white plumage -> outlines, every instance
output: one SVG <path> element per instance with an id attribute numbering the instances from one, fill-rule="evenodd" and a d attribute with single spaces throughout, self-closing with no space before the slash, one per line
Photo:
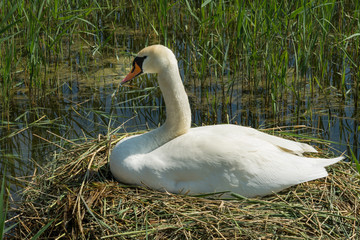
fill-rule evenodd
<path id="1" fill-rule="evenodd" d="M 340 161 L 343 157 L 328 159 L 308 158 L 301 155 L 305 152 L 317 152 L 314 148 L 306 144 L 296 142 L 267 134 L 251 128 L 234 125 L 219 125 L 191 128 L 191 114 L 188 99 L 180 77 L 176 59 L 172 51 L 162 45 L 153 45 L 140 51 L 133 64 L 133 69 L 121 83 L 127 82 L 141 73 L 158 73 L 158 82 L 166 103 L 167 119 L 161 127 L 144 134 L 125 138 L 116 145 L 110 156 L 110 169 L 116 179 L 125 183 L 143 185 L 156 189 L 176 193 L 180 192 L 194 194 L 230 191 L 248 197 L 267 195 L 281 190 L 293 185 L 327 176 L 327 172 L 324 167 Z"/>

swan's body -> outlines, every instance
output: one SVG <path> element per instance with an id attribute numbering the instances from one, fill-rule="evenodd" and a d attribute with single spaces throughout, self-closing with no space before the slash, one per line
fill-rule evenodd
<path id="1" fill-rule="evenodd" d="M 142 73 L 158 73 L 158 80 L 167 108 L 167 120 L 161 127 L 144 134 L 125 138 L 116 145 L 110 157 L 110 170 L 117 180 L 125 183 L 143 185 L 156 189 L 175 193 L 184 192 L 194 194 L 229 191 L 248 197 L 267 195 L 281 190 L 293 185 L 327 176 L 327 172 L 324 167 L 332 164 L 342 159 L 342 157 L 331 159 L 318 159 L 303 157 L 302 152 L 317 152 L 314 148 L 306 144 L 296 142 L 263 133 L 255 129 L 233 125 L 219 125 L 191 128 L 191 114 L 188 99 L 179 74 L 176 58 L 169 48 L 159 45 L 155 45 L 143 49 L 134 60 L 132 72 L 121 82 L 128 81 Z"/>

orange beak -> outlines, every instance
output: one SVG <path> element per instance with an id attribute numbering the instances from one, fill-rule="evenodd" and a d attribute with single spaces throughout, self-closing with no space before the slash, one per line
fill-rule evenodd
<path id="1" fill-rule="evenodd" d="M 129 81 L 142 73 L 142 70 L 136 62 L 135 61 L 134 66 L 129 74 L 122 80 L 120 84 L 122 84 L 128 81 Z"/>

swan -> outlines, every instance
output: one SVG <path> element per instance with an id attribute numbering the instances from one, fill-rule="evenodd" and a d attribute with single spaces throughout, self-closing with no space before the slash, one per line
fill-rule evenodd
<path id="1" fill-rule="evenodd" d="M 187 95 L 180 76 L 176 57 L 170 49 L 161 45 L 152 45 L 141 50 L 133 61 L 131 72 L 122 80 L 121 85 L 144 73 L 157 73 L 159 86 L 162 92 L 166 107 L 166 122 L 158 128 L 143 134 L 127 137 L 118 142 L 112 151 L 110 157 L 110 169 L 115 179 L 123 183 L 147 186 L 153 189 L 175 193 L 199 194 L 228 191 L 247 197 L 264 196 L 280 191 L 293 185 L 327 176 L 328 174 L 324 167 L 340 161 L 343 157 L 328 159 L 302 157 L 304 152 L 317 152 L 314 148 L 307 144 L 297 142 L 270 135 L 249 127 L 227 124 L 191 128 L 191 113 Z"/>

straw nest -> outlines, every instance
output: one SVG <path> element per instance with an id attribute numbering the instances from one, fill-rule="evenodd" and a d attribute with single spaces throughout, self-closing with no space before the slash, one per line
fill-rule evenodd
<path id="1" fill-rule="evenodd" d="M 42 232 L 40 238 L 49 239 L 146 239 L 268 239 L 277 238 L 294 239 L 313 238 L 336 239 L 354 239 L 360 235 L 360 187 L 359 176 L 350 163 L 343 162 L 329 168 L 329 177 L 292 187 L 280 193 L 261 198 L 245 198 L 234 195 L 235 199 L 231 200 L 221 199 L 221 194 L 206 196 L 187 196 L 160 192 L 145 188 L 119 184 L 112 177 L 107 164 L 110 148 L 115 144 L 109 140 L 98 139 L 84 143 L 55 156 L 48 166 L 40 168 L 29 183 L 23 194 L 23 200 L 17 217 L 18 225 L 14 237 L 24 239 Z"/>

